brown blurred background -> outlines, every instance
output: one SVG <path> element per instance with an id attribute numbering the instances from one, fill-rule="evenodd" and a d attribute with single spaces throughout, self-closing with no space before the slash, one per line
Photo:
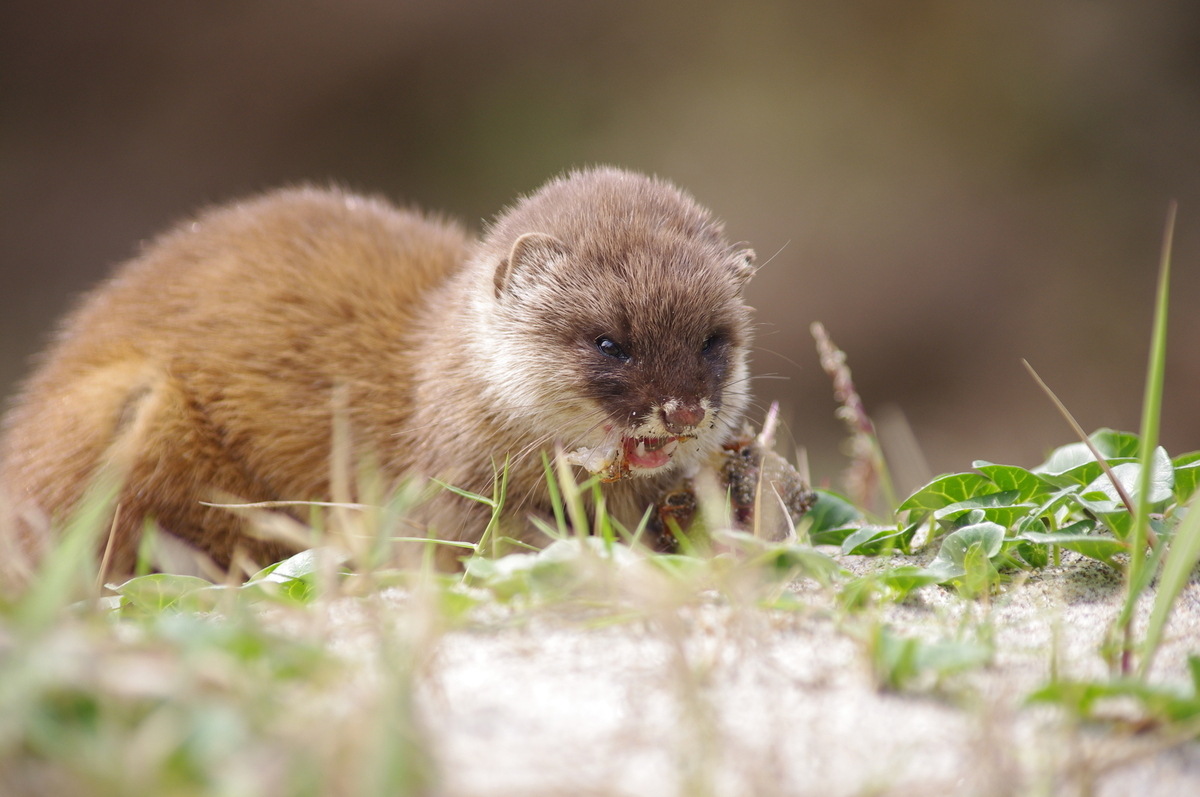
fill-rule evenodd
<path id="1" fill-rule="evenodd" d="M 1180 200 L 1163 439 L 1173 454 L 1200 447 L 1200 317 L 1200 5 L 1191 0 L 994 0 L 677 2 L 526 0 L 352 0 L 32 2 L 5 0 L 0 14 L 0 394 L 7 395 L 72 299 L 169 223 L 198 207 L 285 183 L 334 181 L 478 222 L 567 167 L 605 161 L 659 174 L 687 188 L 725 220 L 731 237 L 752 242 L 764 266 L 748 292 L 761 323 L 754 365 L 761 398 L 782 400 L 794 439 L 808 446 L 817 476 L 834 476 L 843 465 L 829 384 L 817 362 L 807 325 L 819 318 L 846 352 L 869 411 L 904 410 L 934 471 L 963 470 L 976 458 L 1031 466 L 1070 433 L 1019 365 L 1028 357 L 1088 429 L 1104 425 L 1137 430 L 1155 274 L 1167 200 Z"/>

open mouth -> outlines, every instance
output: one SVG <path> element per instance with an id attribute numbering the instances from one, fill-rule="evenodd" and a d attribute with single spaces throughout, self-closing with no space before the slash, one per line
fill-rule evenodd
<path id="1" fill-rule="evenodd" d="M 678 437 L 643 437 L 635 438 L 625 437 L 622 441 L 624 457 L 629 466 L 647 470 L 657 469 L 667 464 L 682 438 Z"/>
<path id="2" fill-rule="evenodd" d="M 667 465 L 683 440 L 688 436 L 664 436 L 629 437 L 609 428 L 610 435 L 606 441 L 597 446 L 577 448 L 565 456 L 569 463 L 582 466 L 605 482 L 612 482 L 628 477 L 634 470 L 642 472 L 654 471 Z"/>

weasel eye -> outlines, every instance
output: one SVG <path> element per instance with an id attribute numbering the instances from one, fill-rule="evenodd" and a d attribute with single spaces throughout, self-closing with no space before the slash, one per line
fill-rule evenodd
<path id="1" fill-rule="evenodd" d="M 702 353 L 707 353 L 720 343 L 721 337 L 719 333 L 714 333 L 704 340 L 702 348 Z"/>
<path id="2" fill-rule="evenodd" d="M 623 361 L 629 360 L 629 357 L 619 345 L 609 337 L 603 336 L 595 341 L 596 345 L 600 352 L 609 357 Z"/>

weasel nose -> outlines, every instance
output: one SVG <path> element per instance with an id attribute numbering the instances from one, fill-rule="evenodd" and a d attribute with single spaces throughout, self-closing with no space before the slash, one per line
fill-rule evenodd
<path id="1" fill-rule="evenodd" d="M 675 401 L 666 403 L 662 410 L 662 417 L 664 424 L 668 431 L 674 434 L 683 434 L 693 431 L 704 418 L 706 413 L 699 403 L 686 403 Z"/>

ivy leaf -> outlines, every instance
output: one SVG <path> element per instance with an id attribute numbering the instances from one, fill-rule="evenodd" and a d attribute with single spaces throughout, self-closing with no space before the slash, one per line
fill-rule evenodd
<path id="1" fill-rule="evenodd" d="M 1081 486 L 1089 484 L 1104 473 L 1102 466 L 1093 457 L 1090 460 L 1061 472 L 1040 471 L 1033 469 L 1044 479 L 1057 487 L 1064 488 L 1074 485 Z M 1112 466 L 1129 463 L 1136 463 L 1136 459 L 1128 458 L 1105 460 Z"/>
<path id="2" fill-rule="evenodd" d="M 898 507 L 896 511 L 926 510 L 930 511 L 940 509 L 982 494 L 997 492 L 994 484 L 985 476 L 975 473 L 962 473 L 941 476 L 916 492 Z"/>
<path id="3" fill-rule="evenodd" d="M 320 556 L 335 556 L 338 566 L 349 560 L 349 555 L 343 551 L 332 548 L 314 548 L 300 552 L 281 562 L 269 566 L 253 576 L 247 583 L 248 585 L 260 582 L 274 582 L 281 583 L 291 579 L 310 579 L 316 576 Z"/>
<path id="4" fill-rule="evenodd" d="M 327 556 L 334 557 L 335 566 L 341 567 L 350 557 L 345 551 L 329 547 L 306 550 L 259 572 L 244 585 L 243 589 L 250 593 L 291 603 L 305 604 L 315 598 L 317 577 L 321 557 Z"/>
<path id="5" fill-rule="evenodd" d="M 1103 470 L 1085 443 L 1074 443 L 1057 448 L 1044 463 L 1032 469 L 1032 473 L 1059 487 L 1065 487 L 1071 484 L 1087 484 L 1094 480 Z M 1139 445 L 1137 435 L 1101 428 L 1088 437 L 1109 464 L 1136 462 Z"/>
<path id="6" fill-rule="evenodd" d="M 851 534 L 860 528 L 864 520 L 862 513 L 849 501 L 836 493 L 817 489 L 817 501 L 806 514 L 803 521 L 809 523 L 808 534 L 812 545 L 830 544 L 839 545 Z"/>
<path id="7" fill-rule="evenodd" d="M 947 536 L 943 542 L 938 554 L 925 570 L 939 578 L 939 584 L 967 574 L 966 561 L 968 552 L 974 545 L 978 545 L 983 554 L 989 559 L 995 556 L 1000 552 L 1005 536 L 1005 528 L 994 522 L 986 521 L 964 527 Z"/>
<path id="8" fill-rule="evenodd" d="M 882 583 L 896 591 L 898 600 L 903 600 L 912 590 L 925 585 L 939 583 L 937 576 L 924 569 L 910 565 L 906 565 L 887 570 L 878 576 Z"/>
<path id="9" fill-rule="evenodd" d="M 1173 460 L 1175 484 L 1174 491 L 1177 503 L 1181 505 L 1185 504 L 1195 492 L 1200 481 L 1200 451 L 1183 454 Z"/>
<path id="10" fill-rule="evenodd" d="M 1055 449 L 1043 463 L 1033 468 L 1032 472 L 1036 474 L 1059 475 L 1082 465 L 1095 461 L 1095 457 L 1084 443 L 1072 443 Z"/>
<path id="11" fill-rule="evenodd" d="M 1043 568 L 1047 566 L 1049 562 L 1049 553 L 1046 546 L 1038 545 L 1021 539 L 1017 544 L 1016 548 L 1019 555 L 1026 563 L 1035 568 Z"/>
<path id="12" fill-rule="evenodd" d="M 1152 458 L 1149 502 L 1153 505 L 1164 503 L 1173 496 L 1174 482 L 1174 467 L 1164 448 L 1160 446 L 1155 449 Z M 1141 466 L 1136 463 L 1126 463 L 1113 466 L 1112 471 L 1133 502 L 1138 501 L 1138 489 L 1141 471 Z M 1120 496 L 1108 475 L 1103 473 L 1081 490 L 1084 495 L 1094 492 L 1102 492 L 1112 501 L 1120 502 Z"/>
<path id="13" fill-rule="evenodd" d="M 1022 523 L 1019 531 L 1032 530 L 1044 531 L 1044 526 L 1039 520 L 1045 516 L 1057 521 L 1061 509 L 1065 515 L 1064 507 L 1074 503 L 1081 485 L 1071 485 L 1047 496 L 1043 502 L 1027 516 L 1026 522 Z"/>
<path id="14" fill-rule="evenodd" d="M 802 574 L 813 578 L 822 584 L 829 584 L 833 577 L 843 572 L 841 566 L 832 558 L 807 546 L 794 545 L 772 546 L 753 560 L 754 564 L 764 567 L 775 580 L 793 579 Z"/>
<path id="15" fill-rule="evenodd" d="M 991 585 L 998 575 L 998 571 L 987 554 L 984 540 L 972 542 L 965 552 L 963 560 L 964 573 L 961 579 L 955 579 L 954 584 L 962 596 L 971 599 L 989 590 Z"/>
<path id="16" fill-rule="evenodd" d="M 869 525 L 862 527 L 846 538 L 842 543 L 842 554 L 877 554 L 886 549 L 898 548 L 903 551 L 907 550 L 907 544 L 921 523 L 915 523 L 906 527 Z"/>
<path id="17" fill-rule="evenodd" d="M 1116 431 L 1106 428 L 1100 428 L 1088 437 L 1106 459 L 1129 457 L 1137 458 L 1140 454 L 1140 440 L 1137 434 L 1133 433 Z"/>
<path id="18" fill-rule="evenodd" d="M 1055 486 L 1031 471 L 1015 466 L 999 465 L 980 460 L 973 463 L 973 467 L 981 472 L 996 485 L 999 490 L 1004 491 L 1015 490 L 1017 494 L 1013 503 L 1025 503 L 1055 491 Z"/>
<path id="19" fill-rule="evenodd" d="M 219 588 L 207 580 L 192 576 L 161 573 L 156 573 L 131 579 L 112 589 L 124 598 L 129 606 L 151 614 L 167 611 L 209 611 L 215 606 Z"/>
<path id="20" fill-rule="evenodd" d="M 1017 520 L 1036 508 L 1035 504 L 1015 503 L 1019 493 L 1016 489 L 1007 491 L 977 496 L 950 505 L 934 512 L 934 518 L 940 522 L 952 522 L 975 510 L 979 512 L 974 522 L 980 522 L 985 519 L 998 523 L 1006 528 L 1011 527 Z"/>
<path id="21" fill-rule="evenodd" d="M 1126 552 L 1130 549 L 1127 544 L 1111 537 L 1089 534 L 1071 530 L 1073 526 L 1058 532 L 1050 533 L 1027 532 L 1021 535 L 1017 539 L 1043 545 L 1058 545 L 1104 563 L 1115 569 L 1122 569 L 1113 559 L 1116 554 Z"/>

